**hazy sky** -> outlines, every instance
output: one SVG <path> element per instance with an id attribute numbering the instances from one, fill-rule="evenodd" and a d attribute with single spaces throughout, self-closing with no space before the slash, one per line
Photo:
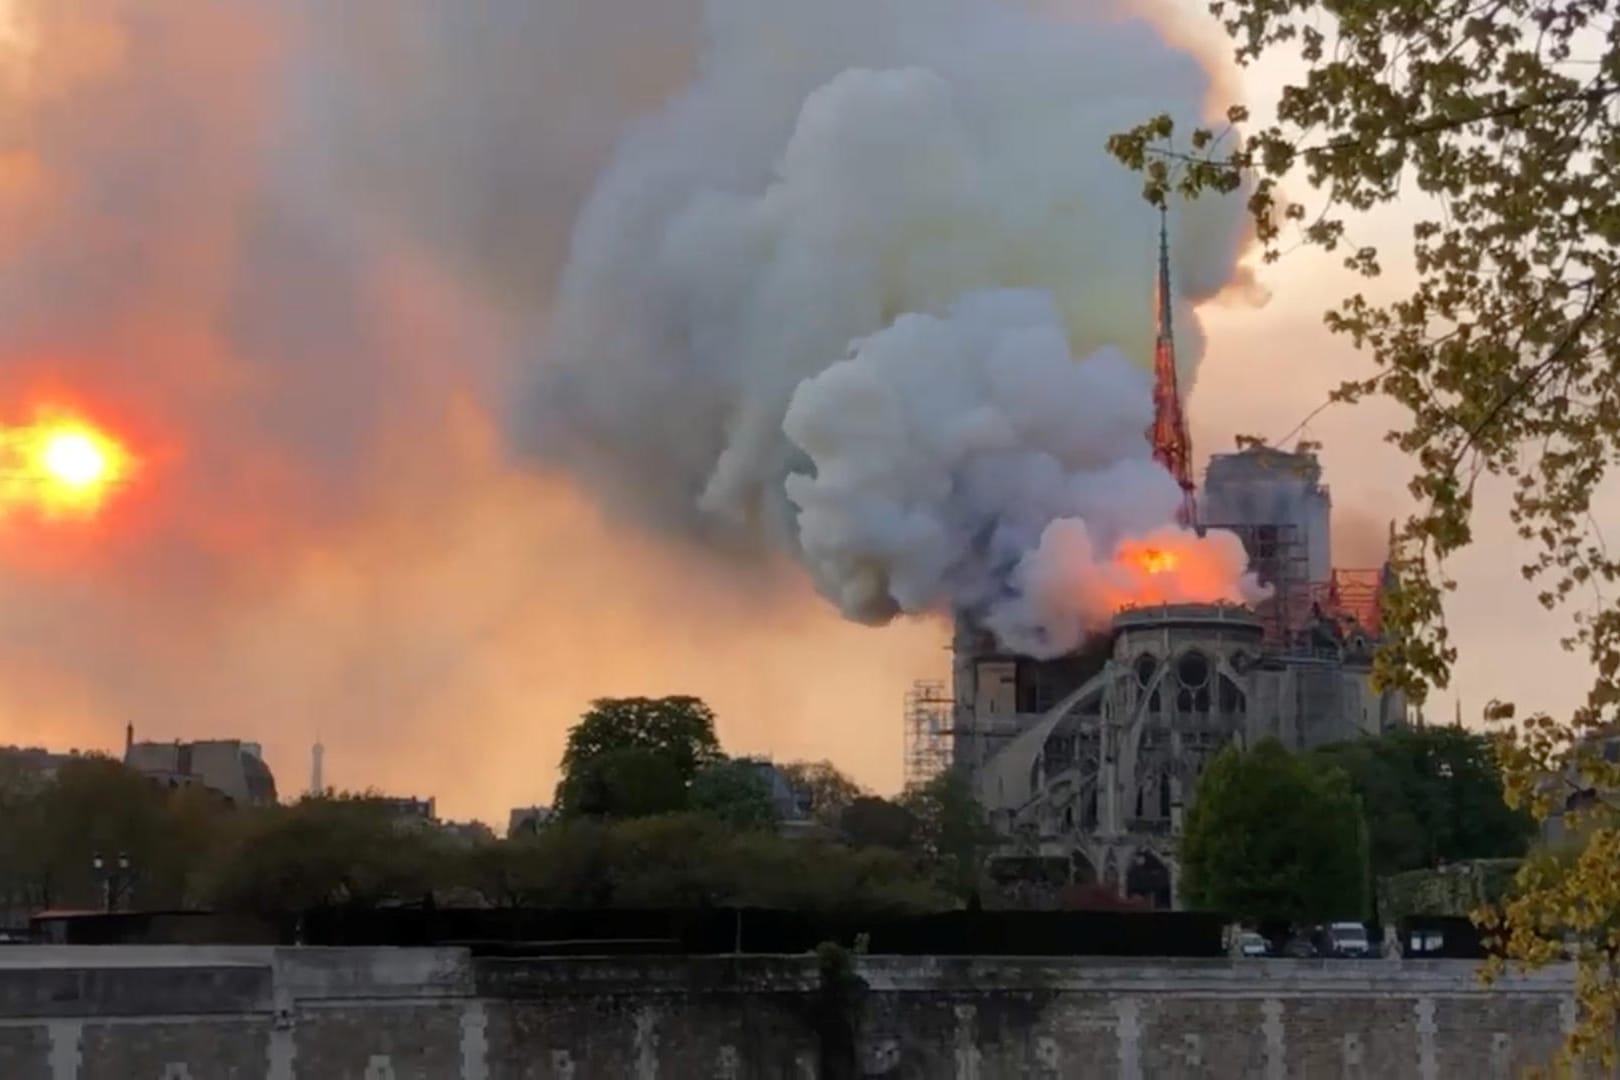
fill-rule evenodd
<path id="1" fill-rule="evenodd" d="M 473 17 L 447 0 L 242 0 L 9 0 L 18 28 L 0 114 L 0 422 L 19 422 L 41 397 L 68 397 L 113 418 L 149 460 L 127 507 L 95 530 L 0 529 L 0 742 L 114 749 L 128 721 L 142 738 L 235 736 L 263 743 L 284 794 L 303 789 L 313 739 L 324 740 L 328 783 L 439 797 L 442 814 L 502 821 L 509 806 L 549 801 L 566 727 L 592 696 L 696 692 L 714 704 L 729 751 L 833 760 L 863 782 L 886 791 L 901 780 L 901 699 L 913 678 L 947 673 L 943 631 L 923 621 L 872 629 L 842 622 L 793 567 L 766 559 L 741 564 L 605 516 L 594 487 L 518 462 L 506 446 L 504 409 L 515 370 L 536 362 L 575 215 L 626 127 L 683 84 L 702 36 L 698 0 L 593 0 L 588 10 L 541 0 L 491 0 Z M 1189 398 L 1199 459 L 1245 433 L 1281 437 L 1363 362 L 1322 328 L 1321 311 L 1354 282 L 1327 258 L 1299 253 L 1255 273 L 1268 301 L 1241 290 L 1202 306 L 1207 353 Z M 1542 613 L 1516 570 L 1524 553 L 1498 513 L 1455 569 L 1463 589 L 1453 607 L 1461 695 L 1470 716 L 1496 695 L 1559 710 L 1583 691 L 1582 665 L 1558 652 L 1559 619 Z M 1311 423 L 1334 494 L 1341 566 L 1376 560 L 1387 521 L 1404 507 L 1405 461 L 1380 440 L 1390 416 L 1367 406 L 1329 409 Z M 1213 98 L 1272 94 L 1282 73 L 1217 70 Z M 1154 5 L 1182 42 L 1209 41 L 1202 2 Z M 1398 213 L 1368 229 L 1401 242 Z M 1041 0 L 1049 10 L 1096 8 L 1079 0 Z"/>

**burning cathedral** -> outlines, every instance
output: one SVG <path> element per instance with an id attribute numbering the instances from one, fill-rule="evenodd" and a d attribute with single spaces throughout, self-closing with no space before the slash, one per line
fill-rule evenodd
<path id="1" fill-rule="evenodd" d="M 1201 495 L 1192 481 L 1190 443 L 1178 389 L 1171 326 L 1168 246 L 1161 220 L 1155 367 L 1154 455 L 1181 484 L 1183 525 L 1231 531 L 1241 538 L 1251 571 L 1270 592 L 1253 606 L 1222 603 L 1125 607 L 1073 654 L 1036 660 L 1005 651 L 965 614 L 955 620 L 951 685 L 919 683 L 907 703 L 907 779 L 920 780 L 949 767 L 965 771 L 1002 840 L 987 872 L 1013 895 L 1048 897 L 1069 884 L 1097 884 L 1167 909 L 1180 903 L 1177 841 L 1204 767 L 1226 744 L 1250 745 L 1270 736 L 1297 750 L 1382 732 L 1405 721 L 1405 701 L 1371 687 L 1372 656 L 1379 637 L 1379 599 L 1389 568 L 1345 569 L 1332 565 L 1330 494 L 1311 443 L 1288 450 L 1258 445 L 1211 457 Z"/>

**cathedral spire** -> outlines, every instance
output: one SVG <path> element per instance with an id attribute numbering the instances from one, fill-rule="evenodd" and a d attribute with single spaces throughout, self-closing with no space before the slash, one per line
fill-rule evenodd
<path id="1" fill-rule="evenodd" d="M 1175 478 L 1184 493 L 1178 519 L 1184 527 L 1197 527 L 1198 520 L 1192 470 L 1190 440 L 1179 394 L 1173 333 L 1171 284 L 1167 219 L 1167 209 L 1161 206 L 1156 311 L 1157 318 L 1154 367 L 1154 419 L 1149 435 L 1154 457 Z"/>
<path id="2" fill-rule="evenodd" d="M 1157 316 L 1157 340 L 1169 350 L 1173 359 L 1173 334 L 1171 296 L 1171 282 L 1166 208 L 1160 207 L 1160 218 L 1158 269 L 1158 285 L 1156 298 Z"/>

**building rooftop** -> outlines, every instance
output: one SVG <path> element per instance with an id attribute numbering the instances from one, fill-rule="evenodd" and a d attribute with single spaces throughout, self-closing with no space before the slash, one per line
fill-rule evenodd
<path id="1" fill-rule="evenodd" d="M 1115 630 L 1121 630 L 1169 624 L 1187 626 L 1196 626 L 1213 624 L 1258 632 L 1263 631 L 1263 624 L 1252 609 L 1244 605 L 1229 603 L 1181 603 L 1125 607 L 1114 616 L 1112 624 Z"/>
<path id="2" fill-rule="evenodd" d="M 1234 480 L 1240 477 L 1257 478 L 1268 475 L 1289 474 L 1310 481 L 1318 480 L 1322 474 L 1320 462 L 1311 444 L 1301 444 L 1300 448 L 1292 451 L 1269 446 L 1248 446 L 1236 451 L 1211 455 L 1206 468 L 1206 484 Z"/>

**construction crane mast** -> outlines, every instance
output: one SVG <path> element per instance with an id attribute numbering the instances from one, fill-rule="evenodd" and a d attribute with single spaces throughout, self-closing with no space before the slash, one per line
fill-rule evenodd
<path id="1" fill-rule="evenodd" d="M 1184 495 L 1177 519 L 1186 528 L 1198 527 L 1196 491 L 1192 478 L 1191 443 L 1179 393 L 1172 323 L 1172 302 L 1166 208 L 1160 207 L 1160 235 L 1156 305 L 1157 315 L 1154 367 L 1154 421 L 1148 433 L 1154 458 L 1175 478 Z"/>

